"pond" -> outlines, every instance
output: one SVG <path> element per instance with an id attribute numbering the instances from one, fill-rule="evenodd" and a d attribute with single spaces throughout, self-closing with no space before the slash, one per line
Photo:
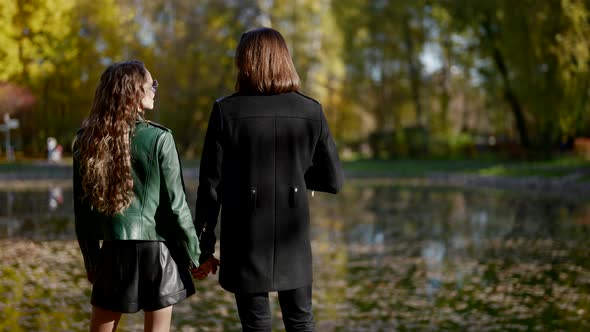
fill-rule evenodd
<path id="1" fill-rule="evenodd" d="M 590 197 L 559 198 L 550 196 L 476 189 L 459 189 L 412 186 L 401 187 L 384 181 L 351 180 L 339 195 L 317 194 L 312 199 L 312 242 L 314 253 L 314 311 L 319 331 L 590 331 Z M 85 331 L 89 316 L 90 286 L 86 280 L 74 232 L 71 187 L 53 187 L 44 189 L 0 189 L 0 331 Z M 215 276 L 196 283 L 197 294 L 174 307 L 173 331 L 239 331 L 239 322 L 232 295 L 221 290 Z M 141 331 L 142 313 L 123 316 L 119 331 Z M 271 296 L 275 331 L 283 330 L 277 296 Z M 196 188 L 188 186 L 189 202 L 194 203 Z"/>

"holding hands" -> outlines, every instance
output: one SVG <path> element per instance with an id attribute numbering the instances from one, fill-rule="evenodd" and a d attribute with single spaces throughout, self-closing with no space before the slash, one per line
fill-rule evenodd
<path id="1" fill-rule="evenodd" d="M 216 274 L 218 267 L 220 264 L 219 260 L 217 259 L 213 256 L 212 255 L 209 259 L 204 262 L 198 267 L 194 269 L 191 270 L 191 273 L 194 279 L 202 280 L 205 279 L 208 275 L 209 273 Z"/>

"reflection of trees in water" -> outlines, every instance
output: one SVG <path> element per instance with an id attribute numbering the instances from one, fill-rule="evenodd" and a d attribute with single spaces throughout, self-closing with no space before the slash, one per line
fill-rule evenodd
<path id="1" fill-rule="evenodd" d="M 360 185 L 346 185 L 341 195 L 316 194 L 311 200 L 313 250 L 314 254 L 314 312 L 318 321 L 318 331 L 460 330 L 485 328 L 504 331 L 511 325 L 525 330 L 536 326 L 544 330 L 589 330 L 590 325 L 590 254 L 587 249 L 590 237 L 590 225 L 578 222 L 590 213 L 590 204 L 543 200 L 494 192 Z M 18 233 L 28 238 L 55 239 L 64 234 L 72 240 L 43 242 L 0 240 L 0 294 L 11 294 L 0 305 L 0 326 L 5 321 L 25 329 L 39 330 L 40 322 L 55 320 L 60 330 L 82 330 L 88 314 L 88 286 L 83 278 L 83 267 L 72 230 L 71 191 L 65 190 L 63 204 L 53 211 L 48 208 L 46 191 L 31 194 L 14 192 L 10 209 L 0 203 L 0 217 L 5 218 L 7 210 L 31 231 Z M 210 330 L 235 330 L 239 324 L 232 296 L 217 286 L 215 278 L 197 283 L 197 295 L 176 306 L 173 325 L 178 329 L 195 327 L 195 322 Z M 142 322 L 141 315 L 125 317 L 124 325 L 132 330 Z M 18 211 L 44 217 L 35 222 Z M 32 201 L 45 206 L 25 208 Z M 0 202 L 7 201 L 6 193 L 0 192 Z M 276 328 L 281 328 L 279 317 L 275 316 Z"/>
<path id="2" fill-rule="evenodd" d="M 565 317 L 572 314 L 589 317 L 579 293 L 588 296 L 590 280 L 575 284 L 582 274 L 588 277 L 590 270 L 586 264 L 580 265 L 577 257 L 590 258 L 572 245 L 564 245 L 564 238 L 585 248 L 588 237 L 571 225 L 572 216 L 579 210 L 585 210 L 584 204 L 554 201 L 483 191 L 466 191 L 420 188 L 377 187 L 347 188 L 339 198 L 320 196 L 319 209 L 312 218 L 316 221 L 316 257 L 321 256 L 315 286 L 325 328 L 344 327 L 350 330 L 399 328 L 422 329 L 484 327 L 502 330 L 505 326 L 537 326 L 551 328 L 564 324 Z M 588 327 L 587 323 L 570 325 L 576 329 Z M 322 207 L 326 199 L 329 207 L 328 212 Z M 328 315 L 324 308 L 334 308 Z M 330 239 L 329 245 L 320 239 Z"/>
<path id="3" fill-rule="evenodd" d="M 52 187 L 46 190 L 6 192 L 0 192 L 0 202 L 5 201 L 7 204 L 0 204 L 0 238 L 13 238 L 11 237 L 38 239 L 38 240 L 61 239 L 74 239 L 73 222 L 73 208 L 72 204 L 71 190 L 64 190 L 59 187 Z"/>
<path id="4" fill-rule="evenodd" d="M 544 200 L 521 200 L 511 201 L 512 210 L 514 211 L 513 220 L 513 226 L 504 238 L 524 237 L 541 238 L 554 238 L 559 236 L 559 220 L 567 219 L 571 216 L 561 214 L 559 210 L 567 209 L 567 204 L 556 204 L 550 201 Z"/>
<path id="5" fill-rule="evenodd" d="M 60 206 L 64 203 L 63 190 L 61 187 L 53 187 L 49 189 L 49 192 L 48 207 L 50 211 L 54 211 Z"/>
<path id="6" fill-rule="evenodd" d="M 46 215 L 51 213 L 56 214 L 65 214 L 73 212 L 72 189 L 65 190 L 60 187 L 50 187 L 43 190 L 38 189 L 27 191 L 0 191 L 0 202 L 7 202 L 0 205 L 0 216 L 4 216 L 13 215 L 19 217 L 24 216 L 24 217 L 36 215 Z"/>
<path id="7" fill-rule="evenodd" d="M 578 225 L 590 225 L 590 206 L 586 206 L 586 207 L 574 212 L 574 223 Z"/>

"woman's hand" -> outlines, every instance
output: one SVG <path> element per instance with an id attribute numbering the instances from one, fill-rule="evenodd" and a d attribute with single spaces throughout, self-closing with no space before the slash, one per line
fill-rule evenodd
<path id="1" fill-rule="evenodd" d="M 208 275 L 209 273 L 216 274 L 218 267 L 220 264 L 219 260 L 217 259 L 213 256 L 211 256 L 207 261 L 203 262 L 200 266 L 196 268 L 191 270 L 191 273 L 194 279 L 202 280 L 205 279 Z"/>

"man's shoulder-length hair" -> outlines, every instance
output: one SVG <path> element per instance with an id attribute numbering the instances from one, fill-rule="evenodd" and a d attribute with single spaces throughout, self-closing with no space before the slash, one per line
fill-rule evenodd
<path id="1" fill-rule="evenodd" d="M 290 56 L 286 42 L 280 33 L 274 29 L 263 27 L 243 33 L 236 50 L 235 59 L 238 72 L 235 88 L 237 92 L 253 93 L 260 94 L 277 94 L 298 91 L 300 87 L 300 80 Z"/>

